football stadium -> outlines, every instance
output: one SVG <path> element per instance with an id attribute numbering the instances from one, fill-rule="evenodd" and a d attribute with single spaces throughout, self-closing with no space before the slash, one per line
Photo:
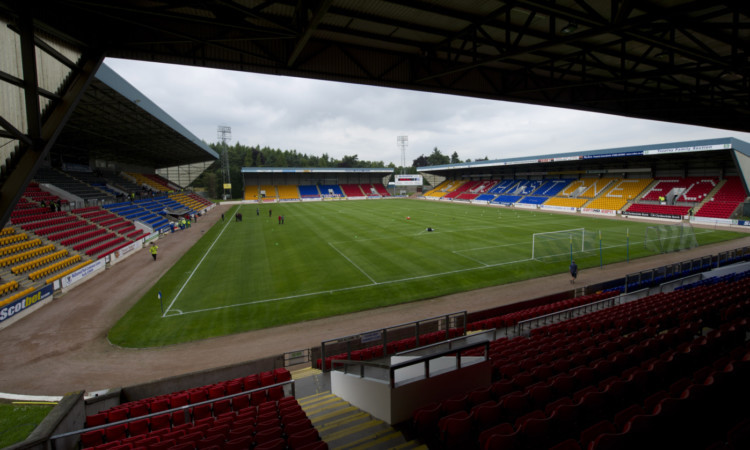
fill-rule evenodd
<path id="1" fill-rule="evenodd" d="M 750 339 L 750 144 L 730 135 L 750 130 L 744 33 L 750 13 L 735 2 L 662 1 L 646 7 L 624 2 L 579 1 L 269 2 L 255 1 L 89 4 L 65 1 L 0 2 L 0 69 L 1 232 L 0 243 L 0 447 L 19 449 L 512 449 L 750 448 Z M 105 64 L 105 56 L 358 83 L 562 107 L 726 129 L 728 137 L 594 149 L 418 167 L 417 174 L 399 175 L 389 168 L 301 167 L 242 167 L 242 198 L 211 199 L 192 185 L 221 156 Z"/>

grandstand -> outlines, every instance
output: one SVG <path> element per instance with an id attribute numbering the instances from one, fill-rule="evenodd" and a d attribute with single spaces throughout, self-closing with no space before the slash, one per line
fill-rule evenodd
<path id="1" fill-rule="evenodd" d="M 393 174 L 393 169 L 382 169 L 376 168 L 366 169 L 314 168 L 269 168 L 245 167 L 241 169 L 244 188 L 244 200 L 249 202 L 268 201 L 298 201 L 303 202 L 310 201 L 372 198 L 382 198 L 391 196 L 383 184 L 383 179 Z M 266 196 L 262 197 L 260 192 L 266 192 Z"/>
<path id="2" fill-rule="evenodd" d="M 326 418 L 316 416 L 314 397 L 320 395 L 331 396 L 349 406 L 342 406 L 342 415 L 361 414 L 371 416 L 380 421 L 380 430 L 392 430 L 390 420 L 398 420 L 399 432 L 394 440 L 408 446 L 455 447 L 460 442 L 470 441 L 477 447 L 495 445 L 487 443 L 501 442 L 506 434 L 515 435 L 508 438 L 525 444 L 538 437 L 544 445 L 574 440 L 579 446 L 595 441 L 605 434 L 603 425 L 593 430 L 588 429 L 605 420 L 615 427 L 615 416 L 622 410 L 636 406 L 647 412 L 646 399 L 663 389 L 668 390 L 679 379 L 669 379 L 671 383 L 653 385 L 656 390 L 633 397 L 633 402 L 627 404 L 620 402 L 606 403 L 607 411 L 596 423 L 588 419 L 569 427 L 566 433 L 558 432 L 559 423 L 532 438 L 525 434 L 526 424 L 532 417 L 524 417 L 533 413 L 533 421 L 552 423 L 560 412 L 555 412 L 563 403 L 568 408 L 581 408 L 580 414 L 589 414 L 583 405 L 610 391 L 609 383 L 615 383 L 614 377 L 626 385 L 632 377 L 626 370 L 644 365 L 648 358 L 622 366 L 622 370 L 591 378 L 590 372 L 612 362 L 602 348 L 609 345 L 607 353 L 630 352 L 650 339 L 678 332 L 667 326 L 668 320 L 656 323 L 643 318 L 662 317 L 667 313 L 663 310 L 652 311 L 646 309 L 642 316 L 620 310 L 631 311 L 622 306 L 633 304 L 640 311 L 647 306 L 659 303 L 661 299 L 646 301 L 641 294 L 632 299 L 627 296 L 632 284 L 624 280 L 620 285 L 587 287 L 581 292 L 569 291 L 564 298 L 533 299 L 527 303 L 518 303 L 513 310 L 476 311 L 466 317 L 466 321 L 436 326 L 434 330 L 424 322 L 418 334 L 406 337 L 399 333 L 389 331 L 390 340 L 377 345 L 354 347 L 354 340 L 346 340 L 348 347 L 345 351 L 313 357 L 315 350 L 309 351 L 310 362 L 314 367 L 311 377 L 329 390 L 310 390 L 310 386 L 296 380 L 285 380 L 282 387 L 263 384 L 246 384 L 245 378 L 254 374 L 246 371 L 240 376 L 230 376 L 211 384 L 198 384 L 194 375 L 184 375 L 191 385 L 188 390 L 168 390 L 168 404 L 163 404 L 165 394 L 146 389 L 121 396 L 119 405 L 105 409 L 99 401 L 86 408 L 90 421 L 85 429 L 72 430 L 76 437 L 80 436 L 83 448 L 105 446 L 116 443 L 120 445 L 190 445 L 194 446 L 227 445 L 236 440 L 254 445 L 260 449 L 265 444 L 290 446 L 299 439 L 307 439 L 306 444 L 337 447 L 336 435 L 328 432 Z M 17 268 L 18 275 L 32 275 L 26 284 L 38 281 L 67 275 L 71 267 L 79 268 L 89 266 L 102 257 L 131 242 L 125 236 L 134 231 L 144 232 L 135 228 L 135 223 L 152 224 L 151 229 L 160 227 L 159 223 L 150 221 L 161 218 L 159 212 L 165 210 L 196 211 L 210 207 L 209 203 L 194 194 L 175 192 L 168 195 L 148 195 L 135 201 L 115 202 L 102 206 L 89 206 L 53 212 L 42 211 L 36 200 L 25 199 L 12 219 L 19 222 L 12 226 L 27 226 L 26 235 L 36 239 L 52 235 L 81 254 L 71 255 L 71 250 L 54 247 L 42 242 L 18 251 L 7 249 L 12 258 L 18 253 L 25 256 L 22 261 L 8 264 Z M 493 337 L 487 344 L 488 358 L 473 370 L 487 370 L 487 375 L 482 383 L 471 382 L 455 383 L 455 389 L 440 391 L 443 396 L 421 404 L 411 404 L 408 408 L 392 415 L 381 416 L 373 407 L 373 403 L 360 404 L 359 399 L 341 391 L 337 380 L 339 371 L 357 362 L 377 361 L 389 355 L 401 353 L 434 359 L 437 366 L 440 355 L 458 352 L 469 361 L 480 361 L 483 354 L 477 353 L 477 343 L 472 343 L 470 335 L 487 336 L 489 332 Z M 663 213 L 665 207 L 682 208 L 676 212 L 680 214 L 690 205 L 659 205 L 637 198 L 647 192 L 649 186 L 655 185 L 651 178 L 631 178 L 609 177 L 578 183 L 577 196 L 560 197 L 566 186 L 577 183 L 575 179 L 533 179 L 501 177 L 501 182 L 490 180 L 463 182 L 447 182 L 437 188 L 442 194 L 440 202 L 450 202 L 452 198 L 467 202 L 478 201 L 482 195 L 490 196 L 491 200 L 485 200 L 485 204 L 521 204 L 540 209 L 547 207 L 586 208 L 598 201 L 608 200 L 629 203 L 628 214 L 637 212 L 654 215 Z M 310 175 L 304 171 L 294 175 L 285 175 L 283 184 L 270 178 L 273 168 L 250 170 L 244 175 L 248 181 L 245 186 L 256 186 L 258 190 L 273 195 L 269 200 L 295 199 L 294 194 L 299 191 L 299 202 L 307 198 L 342 200 L 349 197 L 362 198 L 364 193 L 362 186 L 369 186 L 376 191 L 383 174 L 374 170 L 370 183 L 362 182 L 362 174 L 320 171 Z M 613 326 L 614 318 L 606 317 L 601 325 L 590 321 L 591 317 L 599 320 L 597 315 L 581 316 L 588 318 L 577 321 L 568 317 L 571 322 L 561 321 L 535 328 L 528 324 L 542 316 L 553 316 L 572 309 L 580 310 L 580 314 L 603 314 L 603 310 L 612 308 L 613 317 L 632 316 L 619 326 Z M 548 349 L 544 346 L 553 340 L 563 342 L 569 335 L 571 340 L 581 341 L 579 334 L 585 331 L 588 335 L 600 339 L 594 344 L 574 349 L 564 346 L 568 353 L 534 366 L 541 359 L 548 359 Z M 522 410 L 511 412 L 511 399 L 522 397 L 529 399 L 541 395 L 537 385 L 556 385 L 569 382 L 572 377 L 574 387 L 563 395 L 547 393 L 543 400 L 536 400 Z M 708 271 L 722 269 L 729 263 L 718 264 L 719 258 L 717 254 L 717 264 L 701 265 L 699 271 L 680 271 L 681 278 L 672 277 L 662 281 L 671 282 L 680 279 L 710 280 L 714 276 Z M 737 182 L 731 183 L 716 177 L 717 183 L 705 194 L 706 186 L 700 186 L 700 195 L 716 196 L 725 185 L 732 198 L 738 197 Z M 0 289 L 13 300 L 29 293 L 24 284 L 3 280 Z M 717 323 L 693 332 L 691 341 L 685 336 L 677 344 L 692 345 L 696 339 L 709 340 L 710 333 L 721 328 L 724 323 Z M 508 358 L 511 349 L 516 352 L 517 347 L 529 348 L 538 358 L 514 360 Z M 258 366 L 254 373 L 259 378 L 265 373 L 285 368 L 280 363 L 267 361 Z M 428 356 L 422 355 L 424 345 L 437 350 L 449 342 L 452 347 Z M 717 440 L 730 431 L 725 427 L 706 439 Z M 642 340 L 623 343 L 624 339 L 641 332 L 645 334 Z M 123 410 L 127 411 L 121 418 L 128 426 L 111 425 Z M 171 405 L 172 398 L 181 398 L 187 394 L 188 403 Z M 189 392 L 202 391 L 209 397 L 197 397 L 191 401 Z M 287 407 L 299 415 L 284 422 Z M 606 428 L 624 434 L 627 422 L 617 424 L 619 428 Z M 220 393 L 208 394 L 218 383 L 224 388 Z M 47 269 L 25 264 L 39 260 Z M 180 384 L 175 381 L 168 381 L 158 389 Z M 739 355 L 741 344 L 727 350 Z M 742 262 L 747 255 L 741 250 L 736 262 Z M 689 303 L 691 308 L 700 309 L 707 305 Z M 578 376 L 590 381 L 588 385 L 578 381 Z M 637 210 L 657 206 L 657 213 L 648 210 Z M 662 349 L 677 352 L 677 347 L 666 347 Z M 460 199 L 460 195 L 476 195 L 476 197 Z M 735 322 L 727 322 L 726 327 L 737 327 Z M 613 350 L 612 341 L 617 341 L 618 351 Z M 3 236 L 9 238 L 15 234 L 9 231 Z M 39 254 L 25 253 L 38 248 Z M 641 442 L 629 435 L 630 442 Z M 657 326 L 657 331 L 642 331 Z M 18 245 L 22 240 L 12 242 L 8 245 Z M 720 310 L 710 314 L 726 314 Z M 658 284 L 658 289 L 667 292 L 662 286 Z M 568 361 L 567 369 L 561 360 Z M 39 238 L 35 230 L 43 232 Z M 466 435 L 467 427 L 473 431 Z M 657 403 L 649 411 L 655 411 Z M 218 370 L 216 376 L 225 372 Z M 264 422 L 275 422 L 273 426 Z M 701 203 L 687 201 L 694 205 Z M 616 284 L 616 280 L 606 280 Z M 362 333 L 369 334 L 365 328 Z"/>
<path id="3" fill-rule="evenodd" d="M 691 332 L 692 340 L 685 332 L 670 326 L 665 314 L 675 308 L 642 309 L 651 305 L 664 305 L 661 298 L 631 301 L 621 296 L 625 287 L 614 287 L 604 293 L 571 297 L 567 300 L 546 301 L 504 313 L 483 313 L 462 324 L 440 331 L 428 331 L 427 326 L 417 337 L 396 339 L 380 347 L 351 348 L 347 352 L 328 356 L 316 363 L 318 370 L 341 369 L 341 360 L 372 361 L 381 355 L 399 352 L 420 352 L 423 345 L 438 346 L 443 342 L 461 342 L 466 331 L 484 333 L 491 330 L 495 337 L 488 343 L 490 378 L 483 386 L 464 385 L 465 392 L 454 391 L 440 399 L 413 408 L 395 440 L 412 446 L 451 447 L 469 439 L 477 447 L 507 440 L 524 443 L 536 438 L 545 445 L 573 440 L 579 445 L 603 439 L 614 430 L 632 442 L 637 442 L 628 421 L 616 421 L 619 412 L 639 408 L 644 414 L 679 396 L 646 401 L 663 390 L 678 392 L 675 382 L 686 388 L 706 384 L 706 372 L 689 376 L 692 385 L 673 376 L 625 402 L 610 401 L 611 385 L 632 383 L 634 369 L 643 366 L 650 359 L 628 360 L 630 365 L 606 355 L 629 354 L 661 335 L 676 336 L 673 347 L 659 347 L 664 351 L 680 352 L 687 346 L 706 345 L 718 335 L 712 330 L 736 329 L 738 322 L 717 323 Z M 80 434 L 83 449 L 111 445 L 234 445 L 297 445 L 298 441 L 324 448 L 337 445 L 336 436 L 327 432 L 326 418 L 317 415 L 314 399 L 321 392 L 306 390 L 285 378 L 281 387 L 267 381 L 248 382 L 246 378 L 268 378 L 268 369 L 251 374 L 164 395 L 141 396 L 105 410 L 90 406 L 85 429 Z M 42 211 L 25 201 L 14 217 L 22 225 L 31 224 L 28 233 L 70 223 L 77 232 L 70 237 L 66 228 L 44 233 L 67 241 L 84 236 L 97 254 L 106 250 L 97 247 L 109 241 L 114 247 L 122 241 L 99 239 L 107 233 L 133 230 L 131 219 L 147 222 L 155 209 L 182 207 L 194 209 L 208 206 L 195 194 L 176 194 L 64 211 L 51 219 L 62 222 L 46 223 L 47 218 L 23 219 L 52 213 Z M 608 326 L 614 319 L 589 315 L 582 319 L 532 329 L 529 335 L 514 330 L 531 320 L 576 308 L 591 314 L 602 314 L 601 303 L 613 297 L 611 317 L 623 317 L 619 306 L 637 307 L 640 315 L 627 312 L 622 326 Z M 66 252 L 34 243 L 27 248 L 40 248 L 54 274 L 17 264 L 19 274 L 33 273 L 32 281 L 67 272 L 69 266 L 89 265 L 94 260 L 69 260 Z M 607 396 L 606 413 L 599 414 L 598 421 L 583 420 L 561 433 L 557 419 L 565 408 L 584 410 L 598 396 Z M 512 181 L 504 184 L 517 186 L 510 191 L 531 194 L 518 197 L 528 201 L 553 203 L 572 199 L 538 195 L 540 188 L 549 189 L 549 184 L 538 181 L 533 183 Z M 12 299 L 29 291 L 8 281 L 0 286 Z M 555 386 L 572 381 L 572 387 L 563 393 L 544 392 L 539 386 Z M 708 442 L 723 438 L 731 427 L 727 424 L 704 438 Z M 547 430 L 530 436 L 525 430 L 533 423 L 549 423 Z M 565 355 L 550 356 L 554 351 L 548 348 L 551 341 L 564 343 Z M 717 355 L 716 360 L 741 353 L 742 345 L 738 344 Z M 620 180 L 610 180 L 612 184 L 600 196 L 624 190 Z M 536 399 L 517 411 L 509 405 L 517 398 Z M 29 240 L 16 238 L 11 230 L 2 231 L 10 246 Z M 591 373 L 617 363 L 622 370 L 604 372 L 592 378 Z M 524 348 L 523 354 L 536 354 L 536 358 L 515 359 L 508 357 Z M 338 185 L 322 184 L 310 186 L 317 193 L 319 187 L 330 193 Z M 479 357 L 471 345 L 460 352 L 467 358 Z M 348 416 L 353 411 L 344 398 L 341 415 Z M 467 189 L 487 189 L 488 183 L 471 183 Z M 683 276 L 704 278 L 703 272 L 686 271 Z M 22 253 L 24 260 L 36 261 L 40 256 Z M 579 332 L 596 339 L 594 344 L 580 338 Z M 706 274 L 704 286 L 713 285 L 711 274 Z M 350 184 L 343 184 L 341 194 L 351 190 Z M 688 303 L 698 311 L 706 304 Z M 651 180 L 645 179 L 631 184 L 648 185 Z M 324 373 L 311 376 L 324 379 L 333 375 Z M 721 309 L 707 314 L 730 315 Z M 109 425 L 123 419 L 128 426 Z M 634 332 L 644 337 L 630 340 Z M 360 407 L 366 415 L 370 408 L 366 405 Z M 567 340 L 583 345 L 571 347 Z M 646 375 L 656 369 L 645 367 Z"/>
<path id="4" fill-rule="evenodd" d="M 368 374 L 365 356 L 378 351 L 369 345 L 381 339 L 381 350 L 390 355 L 389 345 L 404 353 L 395 357 L 468 365 L 459 375 L 426 371 L 437 388 L 400 392 L 396 399 L 433 397 L 412 409 L 397 430 L 373 419 L 372 404 L 356 407 L 334 394 L 325 374 L 314 372 L 306 381 L 276 366 L 303 365 L 315 350 L 292 347 L 286 353 L 239 363 L 261 342 L 243 337 L 237 348 L 192 345 L 179 356 L 143 363 L 156 350 L 123 351 L 102 343 L 109 319 L 82 308 L 96 289 L 90 282 L 27 318 L 54 316 L 45 327 L 16 320 L 2 336 L 8 347 L 3 356 L 4 380 L 25 379 L 16 386 L 60 388 L 64 381 L 53 361 L 76 365 L 76 384 L 26 446 L 72 448 L 336 448 L 366 446 L 440 448 L 743 448 L 748 429 L 747 248 L 725 249 L 717 254 L 588 286 L 558 287 L 552 295 L 428 321 L 416 317 L 412 331 L 370 327 L 374 314 L 342 345 L 369 344 L 330 361 L 338 379 Z M 481 90 L 487 83 L 464 83 L 477 77 L 509 72 L 496 64 L 549 67 L 566 54 L 517 51 L 513 58 L 500 61 L 487 53 L 483 64 L 476 65 L 477 53 L 502 46 L 454 45 L 456 31 L 483 14 L 475 5 L 420 3 L 400 19 L 399 49 L 393 46 L 392 20 L 403 13 L 378 3 L 373 9 L 395 14 L 359 21 L 364 11 L 322 7 L 294 51 L 274 60 L 274 34 L 286 38 L 308 11 L 272 2 L 263 6 L 283 13 L 269 22 L 262 11 L 250 11 L 240 5 L 193 5 L 193 9 L 131 4 L 114 14 L 93 3 L 71 13 L 69 2 L 44 2 L 37 9 L 3 4 L 4 48 L 17 48 L 9 67 L 23 68 L 2 78 L 13 94 L 3 97 L 3 213 L 9 225 L 1 232 L 10 273 L 29 279 L 11 280 L 4 271 L 0 290 L 11 296 L 0 301 L 25 307 L 62 292 L 62 285 L 96 265 L 118 278 L 116 289 L 98 290 L 95 300 L 118 315 L 133 300 L 117 297 L 119 286 L 157 284 L 153 268 L 127 274 L 115 265 L 133 233 L 133 249 L 166 230 L 168 211 L 189 214 L 211 206 L 193 195 L 166 195 L 182 188 L 153 174 L 154 169 L 208 162 L 218 156 L 157 108 L 104 70 L 96 80 L 93 74 L 105 55 L 288 74 L 316 66 L 318 77 L 420 87 L 394 71 L 360 71 L 365 56 L 374 66 L 393 67 L 393 56 L 411 58 L 436 36 L 452 50 L 424 53 L 426 76 L 441 90 L 494 98 L 494 92 Z M 580 183 L 571 198 L 606 200 L 604 177 L 711 180 L 678 187 L 666 206 L 639 199 L 646 186 L 627 199 L 613 197 L 607 213 L 638 212 L 654 219 L 664 215 L 664 208 L 700 208 L 696 218 L 714 219 L 715 225 L 744 226 L 734 214 L 745 199 L 747 177 L 740 168 L 750 153 L 747 144 L 730 139 L 542 156 L 530 163 L 526 156 L 493 166 L 491 162 L 422 169 L 447 179 L 425 197 L 521 206 L 542 211 L 560 193 L 545 187 L 549 179 L 602 173 L 602 178 Z M 626 37 L 620 55 L 602 54 L 611 34 L 626 36 L 633 20 L 654 20 L 639 6 L 597 27 L 603 14 L 587 4 L 553 10 L 530 4 L 518 23 L 518 8 L 506 8 L 503 19 L 484 27 L 506 26 L 483 36 L 506 36 L 526 21 L 518 48 L 559 47 L 555 41 L 571 18 L 585 17 L 594 59 L 607 75 L 595 86 L 610 105 L 629 104 L 627 114 L 670 119 L 674 110 L 709 112 L 682 116 L 702 124 L 746 128 L 739 63 L 715 57 L 737 53 L 745 17 L 719 3 L 710 12 L 725 33 L 713 33 L 706 53 L 705 27 L 691 27 L 706 15 L 701 2 L 667 7 L 654 17 L 684 16 L 684 33 L 697 33 L 682 43 L 702 71 L 681 70 L 674 57 L 656 64 L 657 52 L 627 53 L 641 47 Z M 271 171 L 243 174 L 254 186 L 300 186 L 300 200 L 339 200 L 347 197 L 341 185 L 372 185 L 380 194 L 384 174 L 304 169 L 274 176 Z M 538 103 L 540 99 L 590 99 L 573 93 L 590 74 L 588 64 L 553 72 L 547 83 L 511 83 L 502 93 Z M 622 102 L 634 94 L 616 69 L 622 61 L 639 60 L 638 69 L 653 75 L 641 85 L 643 102 Z M 454 193 L 468 178 L 507 181 L 500 192 Z M 141 384 L 118 387 L 112 381 L 126 372 L 154 371 Z M 129 177 L 135 188 L 95 173 L 95 166 L 113 168 L 115 177 Z M 18 201 L 37 166 L 39 190 Z M 214 353 L 232 353 L 230 363 L 201 366 Z M 657 49 L 675 45 L 650 31 L 643 36 Z M 74 339 L 96 328 L 97 345 L 81 345 Z M 84 399 L 80 388 L 95 389 L 94 379 L 106 376 L 102 390 Z M 308 346 L 312 333 L 310 323 L 296 329 Z M 237 32 L 245 48 L 238 52 L 226 31 Z M 347 27 L 332 33 L 339 16 L 350 14 Z M 41 199 L 65 206 L 42 212 Z M 273 341 L 291 345 L 289 336 L 271 333 Z M 463 256 L 440 262 L 453 271 Z M 394 387 L 405 379 L 392 377 L 382 384 Z M 719 85 L 721 89 L 691 89 L 684 86 Z M 376 46 L 368 48 L 361 38 L 364 32 Z M 29 58 L 38 60 L 42 83 Z M 465 72 L 445 71 L 446 62 Z M 96 124 L 96 144 L 92 144 L 91 125 Z M 83 162 L 87 170 L 66 170 Z M 165 239 L 165 247 L 186 239 Z M 266 39 L 258 39 L 257 30 L 267 30 Z M 131 258 L 125 266 L 145 266 Z M 334 64 L 341 57 L 356 64 Z M 158 314 L 153 297 L 149 314 Z"/>

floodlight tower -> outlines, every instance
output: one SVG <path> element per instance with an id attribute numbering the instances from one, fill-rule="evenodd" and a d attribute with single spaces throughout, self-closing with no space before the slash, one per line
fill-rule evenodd
<path id="1" fill-rule="evenodd" d="M 397 136 L 397 143 L 400 149 L 401 153 L 401 160 L 402 174 L 406 173 L 405 165 L 406 167 L 406 148 L 408 145 L 408 136 Z"/>
<path id="2" fill-rule="evenodd" d="M 221 125 L 217 127 L 217 137 L 222 143 L 222 160 L 223 182 L 223 195 L 225 201 L 231 196 L 231 184 L 228 157 L 228 148 L 227 143 L 231 138 L 231 127 Z"/>

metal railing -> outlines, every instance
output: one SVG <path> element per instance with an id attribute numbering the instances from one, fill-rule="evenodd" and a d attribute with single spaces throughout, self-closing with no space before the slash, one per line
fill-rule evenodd
<path id="1" fill-rule="evenodd" d="M 396 354 L 390 356 L 409 356 L 421 353 L 429 353 L 415 356 L 411 360 L 395 363 L 391 363 L 389 359 L 363 361 L 345 360 L 333 360 L 331 365 L 336 366 L 336 370 L 347 374 L 389 382 L 392 389 L 396 386 L 396 371 L 414 366 L 423 365 L 422 375 L 418 379 L 425 379 L 438 374 L 430 372 L 430 361 L 448 356 L 454 356 L 454 363 L 451 367 L 441 370 L 439 374 L 445 373 L 456 370 L 485 361 L 489 358 L 489 347 L 491 340 L 485 336 L 488 332 L 437 343 L 417 349 Z M 484 347 L 483 355 L 468 355 L 464 353 L 480 347 Z M 481 360 L 471 360 L 466 357 L 481 358 Z M 467 338 L 476 342 L 466 343 Z"/>
<path id="2" fill-rule="evenodd" d="M 450 329 L 465 328 L 467 320 L 467 311 L 461 311 L 449 314 L 422 319 L 418 321 L 408 322 L 388 327 L 333 339 L 321 342 L 321 356 L 322 365 L 321 369 L 325 372 L 329 370 L 325 363 L 326 357 L 345 353 L 350 358 L 353 351 L 382 346 L 384 355 L 396 353 L 388 350 L 388 344 L 404 339 L 414 338 L 417 346 L 421 346 L 420 339 L 423 334 L 435 332 L 444 333 L 444 339 L 450 339 Z"/>
<path id="3" fill-rule="evenodd" d="M 254 389 L 199 402 L 185 405 L 169 409 L 105 424 L 96 426 L 67 432 L 51 436 L 49 439 L 53 450 L 57 449 L 55 443 L 57 440 L 90 432 L 100 430 L 119 425 L 163 415 L 171 415 L 175 412 L 182 412 L 185 416 L 186 422 L 190 422 L 190 410 L 198 406 L 209 404 L 224 400 L 230 399 L 244 395 L 250 395 L 254 392 L 263 391 L 279 386 L 283 387 L 289 384 L 290 388 L 290 395 L 295 397 L 295 384 L 294 380 L 290 380 L 261 387 Z"/>
<path id="4" fill-rule="evenodd" d="M 529 334 L 532 329 L 560 322 L 584 315 L 593 312 L 609 308 L 623 303 L 623 295 L 617 295 L 609 298 L 562 310 L 518 322 L 515 327 L 516 336 L 519 336 L 526 332 L 527 325 Z"/>

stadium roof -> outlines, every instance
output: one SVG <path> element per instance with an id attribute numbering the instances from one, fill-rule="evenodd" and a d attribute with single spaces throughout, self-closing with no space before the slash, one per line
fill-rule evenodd
<path id="1" fill-rule="evenodd" d="M 383 174 L 391 174 L 395 170 L 392 168 L 303 168 L 261 167 L 243 167 L 241 170 L 242 173 L 255 174 L 286 173 L 360 173 Z"/>
<path id="2" fill-rule="evenodd" d="M 316 2 L 291 0 L 161 1 L 128 0 L 93 2 L 73 0 L 0 0 L 0 12 L 14 17 L 29 13 L 40 30 L 81 47 L 99 49 L 112 57 L 378 85 L 578 109 L 750 132 L 750 99 L 747 94 L 750 69 L 748 62 L 750 3 L 738 0 L 662 0 L 638 1 L 580 0 L 367 0 L 325 0 Z"/>
<path id="3" fill-rule="evenodd" d="M 742 169 L 746 159 L 750 159 L 750 144 L 734 138 L 711 139 L 604 149 L 544 155 L 421 167 L 416 171 L 449 177 L 464 176 L 487 177 L 513 170 L 522 170 L 529 175 L 553 174 L 557 175 L 591 173 L 650 172 L 654 169 L 670 169 L 674 170 L 703 169 L 723 170 L 737 166 Z M 729 150 L 735 151 L 730 155 Z"/>
<path id="4" fill-rule="evenodd" d="M 106 65 L 102 64 L 89 87 L 84 93 L 66 125 L 61 131 L 53 151 L 82 154 L 97 159 L 127 163 L 156 168 L 161 168 L 207 161 L 218 159 L 218 154 Z"/>

